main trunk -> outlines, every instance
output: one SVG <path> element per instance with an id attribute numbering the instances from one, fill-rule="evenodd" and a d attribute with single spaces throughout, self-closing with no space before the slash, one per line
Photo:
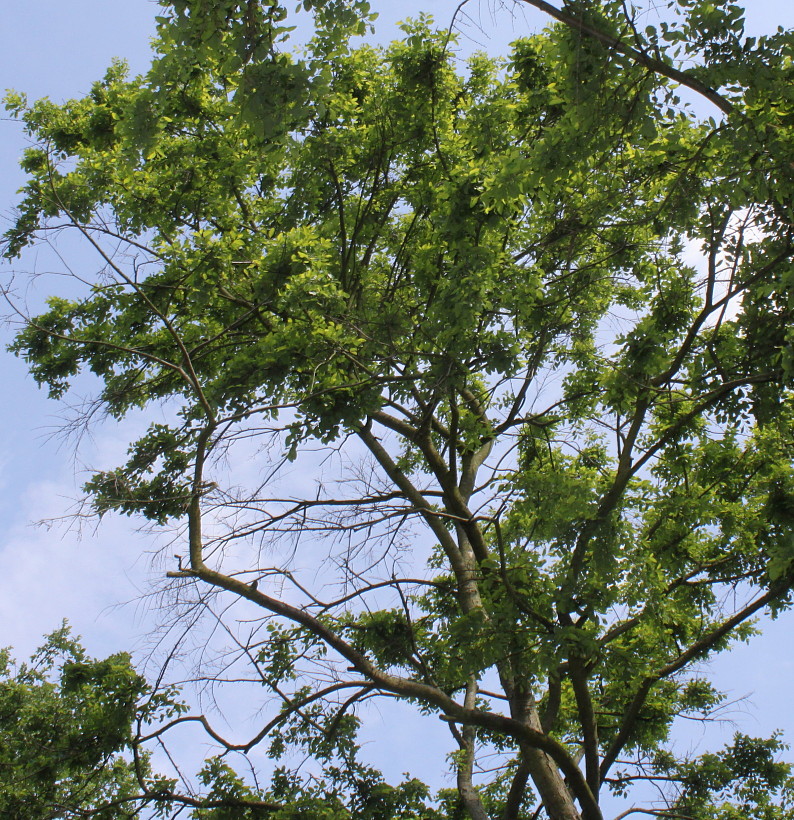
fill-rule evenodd
<path id="1" fill-rule="evenodd" d="M 549 820 L 583 820 L 582 815 L 575 805 L 572 795 L 558 767 L 548 754 L 534 747 L 522 746 L 522 755 L 528 769 L 532 782 L 540 797 Z M 533 730 L 543 731 L 542 724 L 534 700 L 530 694 L 509 686 L 511 693 L 511 715 Z M 600 817 L 586 817 L 585 820 L 600 820 Z"/>
<path id="2" fill-rule="evenodd" d="M 530 771 L 530 777 L 541 798 L 549 820 L 582 820 L 582 816 L 576 807 L 569 791 L 559 771 L 556 766 L 545 753 L 537 749 L 528 748 L 523 752 Z"/>

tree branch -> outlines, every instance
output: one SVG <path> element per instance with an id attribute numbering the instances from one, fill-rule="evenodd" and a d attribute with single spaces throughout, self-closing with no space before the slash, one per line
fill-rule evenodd
<path id="1" fill-rule="evenodd" d="M 536 8 L 568 26 L 606 45 L 655 73 L 666 77 L 696 92 L 711 102 L 726 114 L 730 114 L 734 109 L 733 105 L 715 90 L 690 75 L 659 59 L 652 57 L 645 53 L 628 45 L 621 40 L 595 28 L 565 11 L 557 8 L 544 0 L 519 0 Z"/>
<path id="2" fill-rule="evenodd" d="M 697 641 L 675 659 L 644 679 L 624 713 L 622 723 L 617 735 L 602 759 L 600 779 L 602 783 L 629 738 L 649 694 L 655 684 L 679 671 L 689 663 L 706 653 L 720 640 L 742 623 L 768 604 L 786 594 L 791 587 L 791 580 L 784 583 L 780 582 L 773 585 L 770 590 Z"/>

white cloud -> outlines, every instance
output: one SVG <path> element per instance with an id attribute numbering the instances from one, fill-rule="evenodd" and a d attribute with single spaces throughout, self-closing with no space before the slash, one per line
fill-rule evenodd
<path id="1" fill-rule="evenodd" d="M 129 647 L 138 627 L 134 603 L 119 611 L 115 605 L 139 598 L 147 572 L 147 561 L 140 558 L 143 540 L 125 521 L 109 520 L 97 531 L 89 527 L 82 535 L 62 522 L 46 527 L 32 524 L 33 519 L 62 516 L 72 488 L 67 482 L 33 481 L 25 489 L 17 518 L 6 526 L 5 535 L 0 542 L 0 621 L 3 625 L 1 644 L 15 646 L 17 658 L 41 644 L 41 637 L 59 626 L 62 619 L 68 619 L 77 633 L 85 635 L 88 648 L 92 654 L 101 655 Z"/>

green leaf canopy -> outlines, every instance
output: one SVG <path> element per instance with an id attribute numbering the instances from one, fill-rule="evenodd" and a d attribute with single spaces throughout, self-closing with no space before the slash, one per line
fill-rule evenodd
<path id="1" fill-rule="evenodd" d="M 620 2 L 530 3 L 558 20 L 542 33 L 516 40 L 506 60 L 479 53 L 460 63 L 453 36 L 421 16 L 386 48 L 351 43 L 371 22 L 365 3 L 303 3 L 314 14 L 315 36 L 302 51 L 288 51 L 288 15 L 276 2 L 184 2 L 165 5 L 151 71 L 134 79 L 116 64 L 84 99 L 60 103 L 6 99 L 35 142 L 22 161 L 29 180 L 5 247 L 10 258 L 65 227 L 80 234 L 101 267 L 26 321 L 12 348 L 57 399 L 82 371 L 95 374 L 103 407 L 115 418 L 165 402 L 177 421 L 153 424 L 130 448 L 128 461 L 85 484 L 98 514 L 116 511 L 182 527 L 184 553 L 170 577 L 181 595 L 216 590 L 258 613 L 237 647 L 284 708 L 266 727 L 274 757 L 293 744 L 321 760 L 331 783 L 365 782 L 354 753 L 356 703 L 376 696 L 400 697 L 450 724 L 457 789 L 445 799 L 452 816 L 529 818 L 535 800 L 552 820 L 603 820 L 599 794 L 648 777 L 680 785 L 663 817 L 729 818 L 738 799 L 748 817 L 787 817 L 749 785 L 728 793 L 744 747 L 773 793 L 783 782 L 769 762 L 777 747 L 738 738 L 720 772 L 708 761 L 671 760 L 666 749 L 676 715 L 709 714 L 722 698 L 693 669 L 698 662 L 750 633 L 754 615 L 788 608 L 794 572 L 794 474 L 791 470 L 794 148 L 794 34 L 746 39 L 739 5 L 678 0 L 656 25 L 638 26 L 639 14 Z M 339 453 L 340 473 L 281 496 L 274 488 L 291 463 L 316 466 L 316 448 Z M 295 541 L 313 550 L 321 534 L 335 538 L 333 574 L 318 578 L 295 558 Z M 716 116 L 701 118 L 679 100 L 681 86 L 702 95 Z M 481 753 L 497 755 L 496 776 L 477 775 Z"/>

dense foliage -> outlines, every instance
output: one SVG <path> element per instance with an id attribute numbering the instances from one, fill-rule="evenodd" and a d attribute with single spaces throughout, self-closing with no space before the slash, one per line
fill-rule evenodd
<path id="1" fill-rule="evenodd" d="M 290 51 L 287 12 L 274 1 L 177 0 L 164 5 L 151 70 L 134 79 L 116 64 L 85 98 L 60 104 L 10 94 L 6 103 L 36 142 L 22 161 L 30 178 L 5 249 L 10 258 L 66 229 L 78 233 L 100 262 L 96 276 L 80 269 L 71 286 L 21 329 L 13 348 L 57 399 L 83 371 L 99 379 L 101 405 L 112 418 L 151 410 L 149 430 L 130 445 L 128 462 L 96 474 L 85 486 L 97 514 L 119 512 L 175 527 L 184 548 L 168 577 L 176 612 L 206 611 L 230 636 L 228 663 L 258 681 L 257 706 L 274 703 L 253 740 L 229 742 L 200 718 L 218 747 L 248 753 L 263 742 L 278 761 L 296 747 L 317 761 L 308 777 L 284 764 L 267 788 L 248 785 L 217 759 L 201 775 L 207 795 L 190 799 L 173 783 L 161 806 L 193 806 L 198 816 L 530 818 L 602 820 L 601 793 L 629 793 L 638 781 L 666 784 L 664 802 L 636 803 L 637 812 L 696 820 L 791 817 L 787 767 L 775 762 L 782 744 L 740 736 L 722 755 L 679 760 L 669 747 L 677 715 L 709 715 L 722 700 L 697 664 L 751 632 L 754 616 L 788 608 L 794 579 L 793 354 L 794 33 L 745 38 L 741 8 L 734 3 L 678 0 L 659 13 L 612 0 L 526 1 L 557 19 L 545 32 L 517 40 L 507 60 L 478 53 L 459 65 L 454 37 L 423 18 L 405 25 L 403 38 L 386 47 L 350 44 L 371 24 L 366 2 L 304 2 L 299 17 L 313 14 L 315 36 L 303 51 Z M 359 706 L 378 697 L 398 698 L 448 723 L 457 788 L 433 801 L 416 780 L 391 788 L 362 759 L 356 741 Z M 681 88 L 701 100 L 694 111 L 680 102 Z"/>
<path id="2" fill-rule="evenodd" d="M 117 655 L 98 662 L 87 657 L 80 644 L 72 639 L 65 628 L 53 634 L 29 662 L 15 667 L 7 650 L 0 651 L 0 814 L 10 820 L 42 820 L 54 817 L 94 816 L 105 819 L 136 816 L 125 809 L 128 797 L 139 794 L 132 764 L 118 754 L 132 744 L 132 723 L 138 700 L 147 688 L 131 667 L 128 655 Z M 143 760 L 141 772 L 149 770 Z"/>

